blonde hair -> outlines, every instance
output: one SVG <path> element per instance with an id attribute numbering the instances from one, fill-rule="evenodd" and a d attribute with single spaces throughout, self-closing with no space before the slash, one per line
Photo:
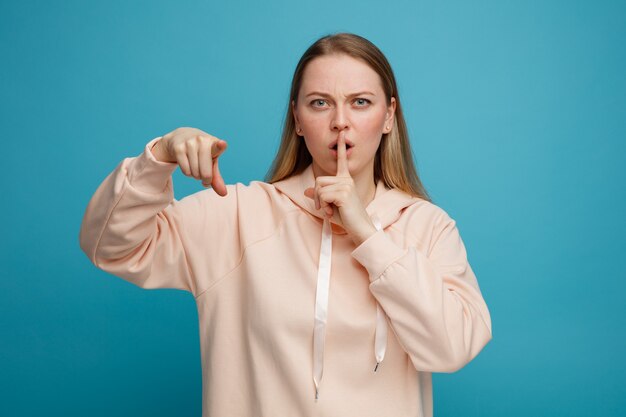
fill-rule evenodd
<path id="1" fill-rule="evenodd" d="M 391 98 L 395 96 L 396 106 L 393 127 L 389 133 L 382 135 L 381 143 L 375 157 L 374 166 L 374 180 L 376 184 L 381 179 L 388 188 L 398 189 L 416 197 L 431 201 L 431 199 L 420 181 L 414 162 L 396 83 L 392 69 L 384 54 L 373 44 L 363 37 L 349 33 L 338 33 L 320 38 L 307 49 L 297 64 L 292 81 L 287 113 L 285 118 L 280 146 L 277 154 L 266 176 L 266 182 L 273 183 L 303 172 L 312 162 L 312 157 L 303 141 L 297 135 L 291 102 L 297 102 L 305 67 L 314 59 L 321 56 L 333 54 L 344 54 L 363 61 L 375 71 L 380 77 L 388 106 L 391 102 Z"/>

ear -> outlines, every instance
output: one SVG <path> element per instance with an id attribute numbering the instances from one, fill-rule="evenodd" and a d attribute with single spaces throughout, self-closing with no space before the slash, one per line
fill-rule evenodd
<path id="1" fill-rule="evenodd" d="M 295 128 L 296 133 L 298 136 L 302 136 L 302 131 L 299 122 L 298 118 L 297 109 L 295 105 L 295 101 L 292 100 L 291 104 L 292 108 L 293 118 L 294 116 Z"/>
<path id="2" fill-rule="evenodd" d="M 295 102 L 293 99 L 291 102 L 292 111 L 294 118 L 294 120 L 295 122 L 297 128 L 299 124 L 298 118 L 297 111 L 295 104 Z"/>
<path id="3" fill-rule="evenodd" d="M 384 133 L 388 133 L 392 130 L 394 121 L 396 105 L 396 101 L 395 97 L 391 97 L 390 104 L 387 109 L 383 131 Z"/>

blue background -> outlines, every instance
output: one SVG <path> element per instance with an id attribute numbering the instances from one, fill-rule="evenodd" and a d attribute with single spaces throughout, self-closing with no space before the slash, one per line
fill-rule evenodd
<path id="1" fill-rule="evenodd" d="M 342 1 L 211 2 L 207 1 L 26 1 L 0 2 L 0 127 L 3 176 L 0 302 L 0 415 L 127 416 L 200 416 L 201 378 L 197 313 L 192 295 L 178 290 L 143 290 L 95 268 L 78 247 L 78 233 L 85 207 L 100 182 L 125 157 L 139 155 L 147 141 L 181 126 L 195 126 L 230 142 L 219 164 L 228 183 L 262 180 L 277 149 L 292 73 L 301 54 L 315 39 L 330 32 L 351 31 L 367 37 L 384 51 L 396 72 L 420 176 L 435 202 L 456 219 L 493 320 L 493 339 L 472 363 L 456 373 L 434 375 L 435 416 L 617 416 L 626 414 L 626 319 L 625 228 L 626 80 L 626 3 L 618 1 Z M 201 190 L 200 183 L 175 171 L 176 198 Z"/>

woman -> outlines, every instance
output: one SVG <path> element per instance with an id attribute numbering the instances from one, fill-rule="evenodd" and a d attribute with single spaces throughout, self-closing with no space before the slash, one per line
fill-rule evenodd
<path id="1" fill-rule="evenodd" d="M 295 71 L 281 145 L 266 182 L 226 185 L 219 171 L 218 158 L 226 150 L 226 142 L 197 129 L 183 127 L 150 141 L 140 156 L 124 159 L 100 186 L 87 207 L 80 234 L 81 246 L 94 264 L 143 288 L 179 288 L 193 293 L 198 307 L 203 374 L 203 416 L 432 416 L 432 372 L 455 372 L 473 359 L 491 338 L 491 320 L 454 220 L 430 201 L 416 174 L 393 72 L 383 54 L 366 39 L 349 33 L 320 38 L 305 52 Z M 173 196 L 171 173 L 177 168 L 213 187 L 177 201 Z"/>

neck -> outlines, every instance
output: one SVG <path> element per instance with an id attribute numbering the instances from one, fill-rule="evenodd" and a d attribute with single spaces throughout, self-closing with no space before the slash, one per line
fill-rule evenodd
<path id="1" fill-rule="evenodd" d="M 367 207 L 374 198 L 376 189 L 376 185 L 373 178 L 373 172 L 369 172 L 365 171 L 361 173 L 353 176 L 353 178 L 357 192 L 364 207 Z"/>

